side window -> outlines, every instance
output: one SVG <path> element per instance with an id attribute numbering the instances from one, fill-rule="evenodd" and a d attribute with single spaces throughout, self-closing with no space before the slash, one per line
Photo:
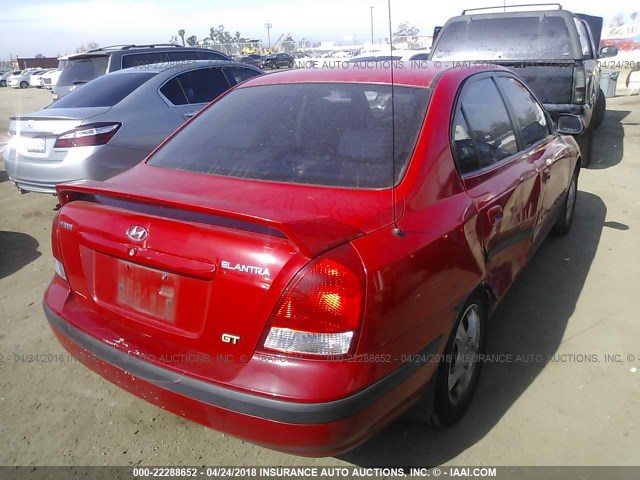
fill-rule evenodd
<path id="1" fill-rule="evenodd" d="M 518 149 L 515 135 L 511 121 L 503 101 L 492 79 L 486 78 L 472 83 L 464 90 L 462 99 L 460 103 L 460 109 L 467 125 L 460 125 L 460 129 L 464 128 L 475 146 L 477 158 L 473 163 L 474 169 L 481 169 L 496 163 L 516 153 Z M 470 170 L 464 170 L 461 164 L 461 173 L 466 173 Z"/>
<path id="2" fill-rule="evenodd" d="M 168 58 L 170 62 L 181 62 L 194 61 L 199 59 L 199 52 L 187 51 L 178 50 L 174 51 L 167 52 Z"/>
<path id="3" fill-rule="evenodd" d="M 230 88 L 229 83 L 220 68 L 204 68 L 196 70 L 189 71 L 179 75 L 168 82 L 160 89 L 161 93 L 172 103 L 176 105 L 208 103 Z"/>
<path id="4" fill-rule="evenodd" d="M 229 68 L 224 68 L 225 73 L 228 79 L 232 86 L 236 85 L 256 76 L 260 75 L 260 73 L 253 70 L 247 68 L 235 67 Z"/>
<path id="5" fill-rule="evenodd" d="M 475 143 L 470 134 L 468 126 L 460 108 L 458 109 L 454 121 L 453 141 L 459 170 L 461 174 L 467 173 L 479 169 L 477 153 Z"/>
<path id="6" fill-rule="evenodd" d="M 180 84 L 179 77 L 175 77 L 166 83 L 161 87 L 160 92 L 174 105 L 184 105 L 188 103 L 186 95 Z"/>
<path id="7" fill-rule="evenodd" d="M 227 60 L 230 59 L 226 56 L 220 53 L 215 51 L 210 51 L 204 50 L 200 52 L 198 52 L 198 54 L 200 59 L 205 60 Z"/>
<path id="8" fill-rule="evenodd" d="M 574 21 L 576 26 L 579 39 L 581 47 L 583 57 L 591 58 L 592 54 L 591 49 L 589 36 L 587 32 L 585 25 L 580 19 L 574 18 Z"/>
<path id="9" fill-rule="evenodd" d="M 167 61 L 166 53 L 162 52 L 151 52 L 147 53 L 124 55 L 122 58 L 122 69 L 132 67 L 143 66 L 156 63 L 163 63 Z"/>
<path id="10" fill-rule="evenodd" d="M 526 87 L 520 82 L 513 78 L 499 77 L 498 80 L 499 85 L 513 109 L 523 140 L 525 149 L 543 139 L 550 133 L 544 113 L 542 109 Z"/>

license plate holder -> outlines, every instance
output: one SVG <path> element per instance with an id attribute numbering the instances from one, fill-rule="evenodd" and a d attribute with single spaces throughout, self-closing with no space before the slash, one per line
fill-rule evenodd
<path id="1" fill-rule="evenodd" d="M 118 305 L 166 322 L 175 323 L 176 319 L 176 304 L 178 288 L 178 276 L 174 274 L 147 267 L 123 260 L 119 260 L 117 267 L 117 291 L 116 300 Z"/>
<path id="2" fill-rule="evenodd" d="M 24 153 L 45 153 L 45 138 L 39 137 L 20 137 L 20 141 L 21 151 Z"/>

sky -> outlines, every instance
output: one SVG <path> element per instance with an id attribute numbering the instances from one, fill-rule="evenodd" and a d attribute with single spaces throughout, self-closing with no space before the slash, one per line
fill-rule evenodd
<path id="1" fill-rule="evenodd" d="M 239 31 L 243 36 L 260 39 L 267 45 L 266 23 L 271 23 L 271 42 L 274 43 L 281 34 L 290 34 L 296 42 L 305 38 L 311 42 L 334 41 L 346 44 L 370 40 L 371 6 L 373 10 L 374 40 L 389 38 L 389 22 L 387 0 L 295 0 L 243 0 L 239 1 L 195 0 L 184 2 L 173 0 L 7 0 L 0 16 L 0 61 L 8 60 L 10 56 L 31 57 L 36 55 L 55 56 L 75 52 L 76 48 L 93 40 L 101 46 L 124 44 L 167 43 L 180 28 L 186 30 L 186 36 L 195 35 L 200 39 L 208 35 L 209 29 L 222 24 L 231 32 Z M 498 5 L 504 0 L 460 0 L 440 1 L 418 0 L 391 0 L 391 23 L 394 30 L 402 22 L 406 21 L 420 29 L 421 34 L 430 35 L 435 25 L 442 25 L 449 17 L 460 14 L 462 9 Z M 564 8 L 572 11 L 605 17 L 605 27 L 619 13 L 623 13 L 628 23 L 631 12 L 640 11 L 638 0 L 567 0 L 561 2 Z M 521 0 L 507 1 L 506 5 L 527 3 Z"/>

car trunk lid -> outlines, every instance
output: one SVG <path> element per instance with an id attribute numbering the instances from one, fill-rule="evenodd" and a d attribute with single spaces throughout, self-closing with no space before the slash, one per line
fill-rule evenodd
<path id="1" fill-rule="evenodd" d="M 21 156 L 29 158 L 49 158 L 59 135 L 74 129 L 82 124 L 87 120 L 109 111 L 111 107 L 89 107 L 85 108 L 63 109 L 50 108 L 16 117 L 10 117 L 9 132 L 13 144 Z"/>
<path id="2" fill-rule="evenodd" d="M 318 204 L 312 199 L 322 188 L 286 186 L 300 195 L 302 208 L 297 208 L 287 195 L 273 195 L 277 185 L 233 179 L 209 178 L 207 193 L 201 176 L 180 172 L 172 172 L 173 191 L 164 190 L 153 179 L 154 168 L 146 167 L 147 183 L 155 188 L 133 188 L 113 182 L 95 183 L 90 182 L 58 187 L 62 208 L 58 219 L 61 253 L 71 288 L 78 302 L 99 314 L 116 334 L 111 343 L 123 337 L 128 349 L 145 352 L 154 351 L 154 341 L 174 346 L 190 355 L 204 355 L 215 358 L 249 359 L 258 346 L 264 329 L 281 295 L 302 267 L 321 253 L 389 223 L 391 205 L 389 192 L 346 192 L 342 202 Z M 164 362 L 165 366 L 216 379 L 228 374 L 222 366 L 183 362 Z M 242 201 L 242 185 L 249 198 L 271 195 L 271 203 Z M 328 215 L 327 204 L 343 206 Z M 313 203 L 316 209 L 305 210 Z M 127 174 L 123 178 L 136 178 Z"/>

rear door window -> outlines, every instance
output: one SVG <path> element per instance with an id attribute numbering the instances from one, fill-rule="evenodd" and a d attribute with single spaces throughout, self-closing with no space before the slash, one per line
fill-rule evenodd
<path id="1" fill-rule="evenodd" d="M 497 81 L 511 106 L 516 118 L 520 131 L 524 149 L 528 148 L 549 135 L 549 128 L 542 108 L 524 85 L 516 79 L 508 77 L 499 77 Z"/>
<path id="2" fill-rule="evenodd" d="M 221 69 L 219 68 L 204 68 L 183 73 L 175 77 L 162 86 L 160 90 L 163 95 L 174 105 L 196 104 L 207 103 L 214 99 L 229 89 L 230 85 Z"/>
<path id="3" fill-rule="evenodd" d="M 104 75 L 84 87 L 72 91 L 67 95 L 52 104 L 48 108 L 71 108 L 94 107 L 102 107 L 113 106 L 121 101 L 147 81 L 157 74 L 155 72 L 141 71 L 139 72 Z"/>
<path id="4" fill-rule="evenodd" d="M 247 68 L 235 67 L 227 67 L 223 69 L 228 79 L 232 86 L 259 75 L 262 73 Z"/>
<path id="5" fill-rule="evenodd" d="M 63 86 L 80 85 L 88 82 L 106 74 L 108 66 L 109 60 L 108 56 L 101 56 L 85 57 L 68 60 L 67 64 L 63 70 L 58 81 L 58 85 Z"/>
<path id="6" fill-rule="evenodd" d="M 167 53 L 163 52 L 150 52 L 146 53 L 131 54 L 123 55 L 122 60 L 122 69 L 134 67 L 144 66 L 157 63 L 166 63 L 168 60 Z"/>
<path id="7" fill-rule="evenodd" d="M 454 144 L 456 152 L 461 151 L 464 143 L 468 144 L 469 139 L 473 139 L 473 144 L 469 146 L 475 149 L 477 158 L 473 160 L 465 157 L 464 164 L 458 159 L 460 173 L 467 173 L 474 170 L 486 168 L 503 160 L 518 152 L 518 147 L 512 123 L 505 105 L 492 79 L 485 78 L 473 82 L 464 89 L 456 118 L 457 123 L 454 124 Z"/>

